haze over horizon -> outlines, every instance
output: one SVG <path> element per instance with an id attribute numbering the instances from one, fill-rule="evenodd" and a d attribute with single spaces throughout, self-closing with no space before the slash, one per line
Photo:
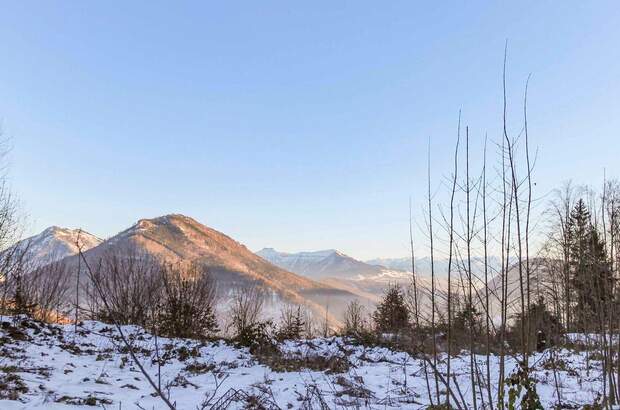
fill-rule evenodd
<path id="1" fill-rule="evenodd" d="M 334 248 L 360 260 L 408 255 L 408 200 L 412 196 L 416 226 L 424 226 L 427 143 L 431 138 L 433 190 L 437 191 L 449 172 L 459 110 L 471 134 L 473 155 L 479 155 L 485 132 L 492 143 L 501 137 L 502 101 L 501 81 L 504 44 L 508 38 L 508 86 L 510 131 L 520 132 L 524 83 L 531 72 L 528 104 L 530 139 L 538 149 L 535 173 L 537 208 L 543 208 L 549 193 L 571 177 L 578 184 L 602 185 L 603 174 L 620 176 L 617 135 L 620 124 L 620 93 L 619 6 L 611 1 L 595 5 L 573 1 L 556 4 L 529 1 L 510 4 L 457 3 L 420 5 L 407 2 L 380 4 L 370 2 L 293 4 L 284 2 L 229 4 L 184 3 L 173 9 L 154 2 L 103 4 L 37 3 L 33 14 L 31 2 L 6 2 L 0 21 L 0 116 L 4 136 L 11 139 L 9 179 L 29 218 L 29 235 L 52 225 L 82 228 L 100 237 L 110 237 L 139 220 L 171 213 L 185 214 L 244 243 L 255 251 L 267 246 L 286 252 Z M 427 255 L 425 237 L 416 229 L 417 254 Z"/>

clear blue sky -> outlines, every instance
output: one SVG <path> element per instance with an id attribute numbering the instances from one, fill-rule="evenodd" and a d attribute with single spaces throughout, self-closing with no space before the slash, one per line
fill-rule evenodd
<path id="1" fill-rule="evenodd" d="M 337 248 L 359 258 L 407 255 L 408 198 L 411 194 L 420 224 L 426 180 L 427 139 L 431 138 L 435 179 L 447 174 L 459 108 L 478 142 L 486 131 L 496 141 L 501 131 L 501 69 L 505 39 L 509 40 L 509 94 L 517 124 L 524 83 L 530 71 L 530 134 L 540 158 L 536 171 L 537 195 L 543 195 L 571 177 L 578 183 L 600 183 L 605 167 L 609 176 L 620 176 L 620 5 L 616 2 L 383 2 L 257 2 L 4 2 L 0 14 L 0 113 L 4 134 L 12 140 L 10 179 L 30 218 L 30 233 L 52 225 L 80 227 L 106 238 L 141 218 L 176 212 L 186 214 L 239 240 L 255 250 L 267 245 L 284 250 Z"/>

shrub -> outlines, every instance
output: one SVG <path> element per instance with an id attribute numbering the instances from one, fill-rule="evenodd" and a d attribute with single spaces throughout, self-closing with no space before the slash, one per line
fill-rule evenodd
<path id="1" fill-rule="evenodd" d="M 288 305 L 281 310 L 281 320 L 275 337 L 279 340 L 297 339 L 301 338 L 305 328 L 306 323 L 301 310 L 301 305 L 296 307 Z"/>
<path id="2" fill-rule="evenodd" d="M 536 302 L 531 304 L 528 312 L 525 313 L 525 319 L 523 319 L 521 313 L 517 315 L 515 320 L 509 330 L 508 335 L 508 340 L 511 345 L 516 348 L 521 347 L 521 331 L 522 323 L 529 342 L 527 348 L 531 352 L 535 350 L 541 351 L 548 347 L 557 345 L 564 330 L 560 320 L 555 314 L 548 310 L 542 297 Z"/>
<path id="3" fill-rule="evenodd" d="M 239 330 L 235 337 L 235 341 L 242 346 L 249 347 L 253 353 L 263 350 L 272 350 L 275 346 L 271 336 L 273 325 L 272 321 L 257 321 L 246 326 Z"/>
<path id="4" fill-rule="evenodd" d="M 169 337 L 190 338 L 202 339 L 209 336 L 218 331 L 214 305 L 215 297 L 215 284 L 206 268 L 194 264 L 188 265 L 164 265 L 162 272 L 162 299 L 157 316 L 157 321 L 161 334 Z"/>
<path id="5" fill-rule="evenodd" d="M 87 299 L 90 306 L 90 318 L 108 323 L 115 322 L 119 324 L 134 324 L 146 327 L 152 326 L 154 316 L 161 298 L 162 278 L 161 268 L 158 262 L 151 257 L 136 250 L 132 250 L 124 254 L 107 254 L 101 260 L 97 270 L 92 272 L 91 283 L 87 283 Z"/>

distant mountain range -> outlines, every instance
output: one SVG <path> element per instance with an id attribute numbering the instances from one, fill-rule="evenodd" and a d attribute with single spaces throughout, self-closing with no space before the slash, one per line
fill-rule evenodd
<path id="1" fill-rule="evenodd" d="M 295 253 L 280 252 L 272 248 L 265 248 L 257 252 L 257 254 L 279 267 L 319 281 L 326 285 L 353 293 L 371 302 L 375 303 L 380 300 L 386 288 L 390 283 L 408 285 L 411 280 L 411 273 L 404 270 L 391 269 L 384 266 L 369 264 L 355 259 L 335 249 L 316 251 L 307 251 Z M 373 303 L 365 303 L 369 306 Z"/>
<path id="2" fill-rule="evenodd" d="M 397 279 L 411 276 L 406 271 L 400 270 L 389 269 L 383 266 L 373 265 L 357 260 L 334 249 L 317 251 L 307 251 L 295 253 L 291 253 L 279 252 L 272 248 L 265 248 L 257 252 L 258 255 L 275 265 L 301 275 L 315 279 L 334 278 L 352 280 L 376 279 L 389 277 Z"/>
<path id="3" fill-rule="evenodd" d="M 353 258 L 335 249 L 315 251 L 305 251 L 293 253 L 280 252 L 272 248 L 264 248 L 256 253 L 276 266 L 307 277 L 317 279 L 333 278 L 351 280 L 377 280 L 381 281 L 390 280 L 398 281 L 411 279 L 412 266 L 410 257 L 396 258 L 380 258 L 362 261 Z M 429 257 L 422 257 L 415 260 L 416 274 L 431 277 L 431 261 Z M 433 265 L 436 277 L 442 279 L 447 277 L 448 259 L 435 258 Z M 478 273 L 483 271 L 483 260 L 479 258 L 472 258 L 472 272 Z M 497 258 L 489 257 L 489 264 L 494 268 L 500 265 Z M 453 273 L 459 270 L 459 263 L 455 258 L 452 268 Z"/>
<path id="4" fill-rule="evenodd" d="M 401 269 L 410 272 L 412 271 L 411 257 L 404 257 L 402 258 L 379 258 L 368 261 L 366 263 L 383 265 L 384 266 L 395 269 Z M 432 272 L 430 257 L 421 257 L 415 259 L 415 268 L 417 273 L 424 276 L 431 276 Z M 448 259 L 444 258 L 435 258 L 432 266 L 434 270 L 436 277 L 447 277 L 448 265 Z"/>
<path id="5" fill-rule="evenodd" d="M 317 280 L 324 284 L 353 293 L 376 303 L 380 300 L 387 286 L 395 283 L 408 288 L 412 284 L 411 258 L 374 259 L 362 262 L 335 250 L 307 251 L 292 253 L 280 252 L 272 248 L 265 248 L 256 253 L 275 265 L 295 273 Z M 429 257 L 416 258 L 415 265 L 418 288 L 420 292 L 420 302 L 423 313 L 431 311 L 430 299 L 431 279 L 431 262 Z M 496 311 L 498 291 L 500 280 L 497 276 L 501 263 L 498 257 L 488 256 L 488 273 L 492 314 Z M 435 286 L 440 300 L 445 302 L 448 286 L 447 276 L 449 260 L 438 258 L 434 260 Z M 467 279 L 465 261 L 454 259 L 452 263 L 453 293 L 457 294 L 462 292 L 462 281 Z M 480 257 L 472 257 L 471 264 L 475 289 L 484 295 L 484 259 Z M 511 311 L 517 304 L 517 272 L 513 266 L 509 274 L 509 296 L 511 300 Z M 480 302 L 477 298 L 476 303 Z"/>

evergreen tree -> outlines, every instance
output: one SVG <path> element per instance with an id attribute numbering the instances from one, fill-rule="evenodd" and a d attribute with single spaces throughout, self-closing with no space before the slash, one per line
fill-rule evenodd
<path id="1" fill-rule="evenodd" d="M 452 333 L 463 337 L 471 331 L 475 334 L 481 334 L 483 330 L 483 323 L 482 321 L 483 317 L 481 312 L 468 302 L 466 302 L 462 309 L 456 309 L 452 323 Z"/>
<path id="2" fill-rule="evenodd" d="M 575 327 L 580 330 L 587 330 L 607 316 L 609 306 L 613 296 L 612 291 L 613 276 L 607 258 L 605 246 L 596 227 L 592 224 L 590 212 L 581 198 L 571 212 L 568 224 L 570 239 L 570 282 L 574 292 L 576 305 L 574 311 Z"/>
<path id="3" fill-rule="evenodd" d="M 409 322 L 409 312 L 406 305 L 404 295 L 402 289 L 397 285 L 392 285 L 387 290 L 382 301 L 378 306 L 374 313 L 373 317 L 377 330 L 382 332 L 397 333 L 408 326 Z"/>
<path id="4" fill-rule="evenodd" d="M 560 337 L 564 331 L 560 318 L 548 309 L 543 298 L 539 297 L 537 301 L 531 304 L 529 309 L 526 313 L 525 323 L 529 323 L 529 344 L 528 349 L 531 353 L 534 349 L 541 351 L 558 343 Z M 519 313 L 511 327 L 509 337 L 510 341 L 516 346 L 520 343 L 520 331 L 523 320 L 521 313 Z"/>

